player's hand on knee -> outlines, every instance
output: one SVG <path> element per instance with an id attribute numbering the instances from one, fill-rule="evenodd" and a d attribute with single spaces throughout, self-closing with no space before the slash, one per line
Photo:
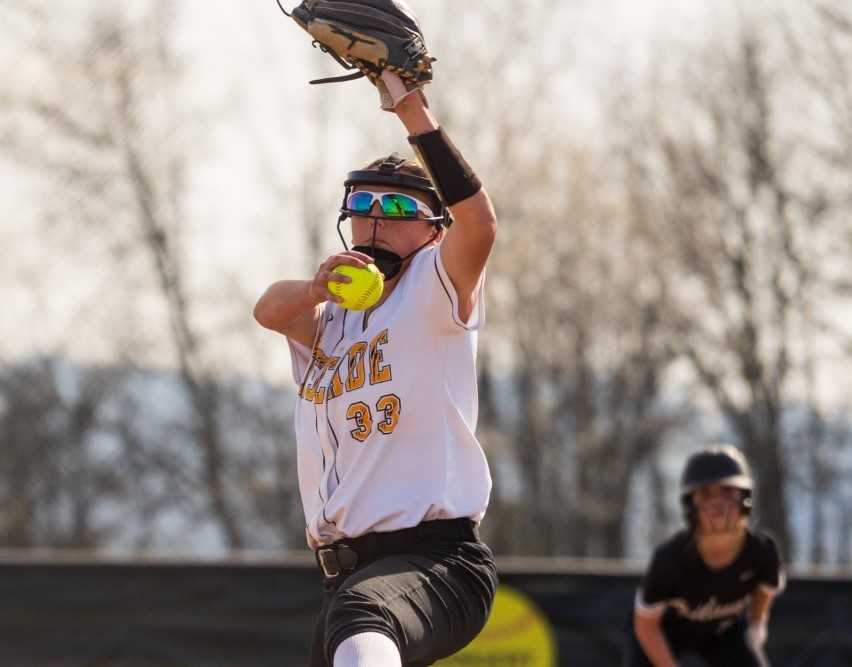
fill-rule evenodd
<path id="1" fill-rule="evenodd" d="M 750 645 L 756 649 L 762 649 L 764 646 L 768 637 L 768 628 L 767 624 L 764 620 L 763 622 L 755 622 L 750 624 L 747 629 L 746 634 L 747 639 Z"/>
<path id="2" fill-rule="evenodd" d="M 334 272 L 334 268 L 341 265 L 346 265 L 360 268 L 364 268 L 373 261 L 368 255 L 355 251 L 346 251 L 332 255 L 322 262 L 310 284 L 309 290 L 312 298 L 318 303 L 329 301 L 339 303 L 341 298 L 333 294 L 328 288 L 328 282 L 348 283 L 352 280 L 347 276 Z"/>

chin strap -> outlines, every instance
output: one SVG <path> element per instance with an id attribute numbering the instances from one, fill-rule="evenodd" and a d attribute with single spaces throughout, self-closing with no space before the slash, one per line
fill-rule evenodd
<path id="1" fill-rule="evenodd" d="M 399 273 L 404 263 L 410 258 L 435 241 L 440 233 L 440 228 L 436 229 L 431 238 L 405 256 L 401 257 L 392 251 L 375 247 L 375 224 L 374 226 L 374 234 L 370 246 L 354 246 L 352 250 L 363 252 L 373 258 L 378 268 L 384 275 L 386 281 L 393 280 Z M 345 240 L 343 245 L 346 247 Z"/>

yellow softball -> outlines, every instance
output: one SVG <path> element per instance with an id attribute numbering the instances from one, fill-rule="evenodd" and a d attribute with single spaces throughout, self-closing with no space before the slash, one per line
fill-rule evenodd
<path id="1" fill-rule="evenodd" d="M 328 281 L 328 288 L 331 293 L 343 299 L 338 305 L 344 308 L 355 310 L 365 310 L 375 304 L 382 295 L 384 282 L 382 274 L 374 264 L 369 264 L 364 269 L 348 265 L 339 265 L 333 268 L 334 272 L 350 277 L 352 282 L 347 283 Z"/>

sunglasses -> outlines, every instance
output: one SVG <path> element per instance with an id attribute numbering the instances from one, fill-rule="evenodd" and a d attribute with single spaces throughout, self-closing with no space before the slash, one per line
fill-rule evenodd
<path id="1" fill-rule="evenodd" d="M 372 208 L 374 202 L 378 201 L 383 214 L 391 218 L 398 217 L 416 217 L 418 212 L 424 213 L 427 217 L 432 218 L 434 214 L 429 206 L 420 200 L 410 195 L 397 192 L 375 192 L 361 190 L 349 193 L 346 204 L 348 210 L 356 214 L 368 215 Z"/>

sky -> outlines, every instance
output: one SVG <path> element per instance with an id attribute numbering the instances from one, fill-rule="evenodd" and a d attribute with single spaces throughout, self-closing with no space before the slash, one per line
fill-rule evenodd
<path id="1" fill-rule="evenodd" d="M 341 175 L 367 135 L 392 146 L 403 138 L 395 118 L 376 109 L 374 116 L 365 115 L 377 105 L 375 91 L 364 81 L 313 87 L 307 84 L 308 79 L 342 72 L 329 57 L 310 47 L 310 38 L 279 10 L 275 0 L 235 3 L 231 0 L 181 0 L 177 48 L 186 67 L 189 96 L 201 122 L 210 119 L 197 163 L 193 165 L 188 217 L 193 287 L 200 291 L 215 284 L 212 300 L 202 315 L 212 323 L 218 319 L 249 320 L 252 302 L 273 279 L 304 276 L 313 268 L 306 265 L 299 221 L 281 200 L 271 199 L 269 178 L 278 179 L 277 187 L 286 186 L 307 160 L 318 152 L 327 155 L 328 171 L 319 190 L 329 211 L 329 251 L 337 248 L 333 231 Z M 64 245 L 72 239 L 45 237 L 36 217 L 41 194 L 15 165 L 0 161 L 0 246 L 8 253 L 0 268 L 0 281 L 21 287 L 4 290 L 5 307 L 0 318 L 1 356 L 15 358 L 56 350 L 81 361 L 108 361 L 113 351 L 94 344 L 93 328 L 108 326 L 122 304 L 100 304 L 97 295 L 110 276 L 93 269 L 95 249 L 76 237 L 73 254 Z M 571 83 L 565 105 L 570 108 L 572 122 L 587 125 L 589 137 L 602 130 L 596 103 L 612 76 L 640 77 L 650 54 L 658 56 L 674 44 L 694 42 L 718 25 L 737 3 L 694 0 L 576 0 L 560 18 L 570 23 L 551 33 L 536 34 L 543 47 L 565 49 L 565 74 Z M 237 325 L 218 339 L 227 369 L 254 374 L 259 369 L 246 360 L 245 346 L 278 351 L 280 339 L 255 327 L 250 341 Z M 420 16 L 426 38 L 450 30 L 471 30 L 476 26 L 442 25 L 456 0 L 411 0 L 410 5 Z M 72 0 L 62 6 L 62 25 L 73 31 L 75 16 L 98 4 L 92 0 Z M 286 354 L 283 350 L 259 370 L 269 379 L 290 378 Z M 328 134 L 318 139 L 303 130 L 317 108 L 329 117 Z M 452 73 L 443 69 L 440 52 L 433 87 L 452 87 Z M 145 305 L 141 300 L 137 312 L 150 313 L 149 335 L 157 336 L 157 304 Z M 487 0 L 491 6 L 506 6 L 506 21 L 523 8 L 506 0 Z M 258 169 L 258 155 L 270 166 L 267 174 Z M 512 45 L 493 44 L 511 58 Z M 152 356 L 151 363 L 169 365 L 168 358 Z M 0 58 L 15 55 L 0 43 Z M 570 34 L 572 43 L 553 45 Z"/>
<path id="2" fill-rule="evenodd" d="M 233 109 L 235 122 L 221 129 L 215 149 L 220 154 L 203 169 L 201 191 L 217 193 L 211 198 L 200 197 L 223 218 L 248 220 L 264 228 L 263 245 L 268 248 L 280 226 L 267 227 L 271 222 L 263 219 L 267 203 L 262 184 L 246 179 L 234 184 L 234 165 L 243 165 L 239 173 L 251 173 L 255 168 L 257 147 L 263 147 L 283 173 L 297 169 L 301 153 L 316 150 L 298 133 L 302 108 L 328 104 L 333 121 L 347 114 L 347 106 L 367 110 L 376 104 L 374 89 L 363 81 L 314 87 L 306 84 L 310 78 L 338 74 L 343 71 L 328 57 L 309 47 L 309 38 L 295 24 L 280 13 L 274 0 L 237 5 L 227 0 L 195 4 L 204 7 L 198 22 L 184 33 L 186 53 L 198 62 L 194 76 L 199 99 Z M 573 111 L 580 110 L 591 128 L 599 121 L 593 99 L 605 82 L 608 69 L 641 71 L 648 50 L 670 38 L 684 39 L 704 29 L 702 2 L 683 3 L 670 0 L 581 0 L 576 3 L 577 43 L 566 45 L 566 68 L 576 80 L 577 95 L 570 100 Z M 218 247 L 212 250 L 225 260 L 250 241 L 238 227 L 226 228 L 217 233 Z M 410 6 L 421 14 L 425 36 L 442 29 L 429 7 L 449 4 L 451 0 L 412 0 Z M 397 138 L 401 134 L 394 118 L 379 112 L 371 121 L 380 137 Z M 452 73 L 441 70 L 439 58 L 434 86 L 451 86 Z M 507 11 L 517 11 L 518 5 L 505 2 Z M 560 35 L 540 35 L 541 40 L 558 39 Z M 355 123 L 344 132 L 359 133 Z M 339 140 L 344 144 L 352 139 L 344 134 Z M 502 45 L 509 58 L 512 46 Z"/>
<path id="3" fill-rule="evenodd" d="M 300 256 L 299 220 L 270 216 L 270 188 L 257 166 L 260 153 L 284 184 L 290 174 L 297 173 L 304 156 L 318 149 L 301 130 L 305 109 L 323 108 L 330 118 L 329 137 L 324 138 L 328 152 L 350 155 L 363 126 L 341 122 L 350 115 L 349 109 L 368 109 L 376 105 L 375 92 L 367 82 L 308 87 L 308 79 L 341 72 L 332 60 L 309 46 L 309 37 L 280 12 L 274 0 L 235 3 L 231 0 L 183 0 L 179 6 L 178 50 L 187 68 L 189 93 L 199 114 L 213 119 L 206 133 L 198 164 L 193 165 L 190 210 L 194 275 L 197 286 L 220 280 L 224 299 L 231 291 L 258 295 L 272 279 L 300 275 L 309 269 Z M 63 353 L 81 360 L 107 360 L 112 351 L 94 346 L 90 328 L 109 321 L 111 305 L 98 312 L 95 295 L 108 277 L 93 270 L 95 247 L 76 237 L 73 253 L 67 251 L 69 239 L 55 238 L 46 244 L 38 219 L 38 206 L 44 196 L 15 164 L 0 163 L 0 245 L 8 255 L 0 268 L 0 282 L 22 288 L 4 290 L 5 309 L 0 324 L 4 357 L 27 356 L 62 347 Z M 623 70 L 642 67 L 643 54 L 666 34 L 686 35 L 701 28 L 701 3 L 678 3 L 670 0 L 578 0 L 569 14 L 576 43 L 566 45 L 566 70 L 573 73 L 578 92 L 569 102 L 591 126 L 597 121 L 592 97 L 608 68 Z M 474 29 L 463 25 L 443 26 L 443 12 L 457 0 L 412 0 L 411 7 L 420 14 L 426 39 L 441 30 Z M 60 7 L 51 26 L 62 25 L 70 40 L 87 12 L 98 4 L 92 0 L 71 0 Z M 398 141 L 401 135 L 394 117 L 377 111 L 368 130 L 377 136 Z M 336 183 L 345 166 L 329 156 L 329 228 L 335 221 Z M 12 76 L 28 76 L 14 49 L 0 44 L 0 58 Z M 437 68 L 434 86 L 452 86 L 452 73 Z M 561 32 L 537 36 L 545 43 L 561 38 Z M 500 0 L 505 3 L 507 21 L 519 5 Z M 261 332 L 262 344 L 275 344 Z M 273 372 L 279 375 L 287 369 L 279 365 Z M 510 55 L 512 45 L 499 45 Z"/>

